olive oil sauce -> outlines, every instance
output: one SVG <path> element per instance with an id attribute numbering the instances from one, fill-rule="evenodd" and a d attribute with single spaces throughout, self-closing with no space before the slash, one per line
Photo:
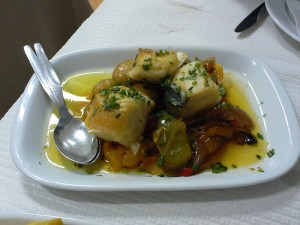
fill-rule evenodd
<path id="1" fill-rule="evenodd" d="M 110 73 L 93 73 L 91 74 L 82 74 L 71 77 L 64 82 L 62 86 L 66 104 L 75 117 L 82 119 L 85 117 L 84 112 L 85 107 L 89 104 L 91 91 L 94 85 L 102 79 L 112 78 Z M 267 142 L 264 140 L 258 139 L 258 143 L 252 146 L 246 145 L 241 146 L 233 143 L 228 143 L 220 154 L 218 154 L 218 161 L 228 168 L 253 167 L 255 163 L 257 163 L 265 157 L 267 149 Z M 45 147 L 45 154 L 49 163 L 58 167 L 70 170 L 83 171 L 89 174 L 92 174 L 100 172 L 108 172 L 108 163 L 100 159 L 90 165 L 78 165 L 68 160 L 61 155 L 56 148 L 53 138 L 53 131 L 58 121 L 57 112 L 53 111 L 49 121 L 48 130 Z M 261 133 L 260 127 L 258 125 L 258 117 L 252 109 L 240 83 L 233 75 L 228 73 L 224 75 L 224 85 L 226 89 L 226 98 L 230 104 L 238 106 L 246 112 L 254 122 L 254 130 L 251 132 L 255 135 L 257 133 Z"/>

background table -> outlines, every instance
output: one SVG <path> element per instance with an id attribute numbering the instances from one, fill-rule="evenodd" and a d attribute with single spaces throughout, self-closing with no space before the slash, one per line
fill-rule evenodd
<path id="1" fill-rule="evenodd" d="M 299 163 L 287 174 L 280 178 L 267 183 L 249 187 L 219 190 L 210 190 L 167 192 L 78 192 L 57 190 L 42 186 L 21 174 L 13 164 L 10 154 L 11 128 L 18 109 L 20 98 L 11 108 L 1 121 L 0 126 L 0 177 L 1 181 L 0 190 L 0 212 L 26 212 L 85 219 L 93 221 L 97 221 L 101 224 L 233 224 L 300 224 L 300 168 Z M 281 31 L 268 16 L 256 26 L 241 34 L 237 34 L 233 32 L 236 25 L 250 12 L 262 2 L 257 0 L 197 0 L 193 1 L 179 0 L 152 1 L 144 0 L 133 1 L 129 0 L 105 0 L 99 8 L 83 24 L 56 55 L 60 55 L 68 52 L 82 49 L 129 45 L 140 46 L 160 44 L 165 46 L 178 44 L 214 46 L 236 50 L 257 55 L 267 62 L 277 73 L 290 96 L 298 118 L 300 118 L 300 44 Z"/>

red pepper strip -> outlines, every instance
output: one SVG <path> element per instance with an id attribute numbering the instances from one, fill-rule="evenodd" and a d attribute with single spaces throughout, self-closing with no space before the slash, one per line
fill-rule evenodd
<path id="1" fill-rule="evenodd" d="M 193 169 L 191 167 L 187 167 L 185 168 L 181 171 L 180 176 L 182 176 L 187 177 L 192 175 L 193 173 Z"/>

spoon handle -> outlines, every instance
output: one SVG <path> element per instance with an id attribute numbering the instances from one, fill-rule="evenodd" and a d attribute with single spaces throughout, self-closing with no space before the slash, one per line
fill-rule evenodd
<path id="1" fill-rule="evenodd" d="M 26 55 L 35 72 L 35 73 L 43 88 L 58 109 L 60 116 L 66 118 L 71 117 L 71 116 L 65 104 L 62 91 L 61 86 L 59 79 L 56 74 L 43 49 L 39 43 L 34 45 L 37 55 L 34 52 L 30 46 L 25 46 L 24 49 Z"/>

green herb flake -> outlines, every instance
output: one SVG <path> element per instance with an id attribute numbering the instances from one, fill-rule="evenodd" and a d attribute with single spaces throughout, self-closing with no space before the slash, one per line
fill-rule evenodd
<path id="1" fill-rule="evenodd" d="M 263 117 L 266 117 L 267 114 L 264 114 Z"/>
<path id="2" fill-rule="evenodd" d="M 170 61 L 169 60 L 169 64 L 174 65 L 176 64 L 172 62 Z"/>
<path id="3" fill-rule="evenodd" d="M 276 154 L 275 153 L 274 149 L 271 150 L 267 152 L 267 156 L 271 158 L 272 157 Z"/>
<path id="4" fill-rule="evenodd" d="M 143 70 L 147 71 L 150 70 L 151 64 L 143 64 Z"/>
<path id="5" fill-rule="evenodd" d="M 225 172 L 229 169 L 228 168 L 219 162 L 211 166 L 212 172 L 215 173 L 220 173 Z"/>
<path id="6" fill-rule="evenodd" d="M 214 74 L 212 74 L 211 77 L 213 81 L 217 84 L 218 82 L 217 76 Z"/>
<path id="7" fill-rule="evenodd" d="M 164 162 L 164 158 L 165 157 L 161 156 L 160 157 L 157 161 L 157 165 L 159 166 L 163 166 Z"/>
<path id="8" fill-rule="evenodd" d="M 266 172 L 260 167 L 258 167 L 257 171 L 260 172 Z"/>
<path id="9" fill-rule="evenodd" d="M 197 85 L 197 81 L 193 81 L 192 84 L 194 86 L 196 86 Z"/>
<path id="10" fill-rule="evenodd" d="M 156 57 L 157 56 L 160 56 L 169 55 L 170 52 L 167 50 L 163 50 L 161 49 L 155 52 Z"/>
<path id="11" fill-rule="evenodd" d="M 103 89 L 99 92 L 101 96 L 105 96 L 109 94 L 109 89 Z"/>
<path id="12" fill-rule="evenodd" d="M 256 158 L 259 160 L 261 160 L 261 156 L 260 155 L 256 155 Z"/>
<path id="13" fill-rule="evenodd" d="M 120 104 L 116 101 L 119 100 L 114 96 L 109 97 L 111 98 L 105 99 L 103 101 L 103 106 L 104 110 L 110 111 L 114 109 L 118 109 L 120 108 Z"/>
<path id="14" fill-rule="evenodd" d="M 237 165 L 236 164 L 232 164 L 231 167 L 233 168 L 237 168 Z"/>
<path id="15" fill-rule="evenodd" d="M 146 63 L 143 64 L 143 68 L 145 71 L 150 70 L 150 69 L 152 65 L 152 58 L 150 58 L 146 57 L 145 59 L 144 57 L 144 62 Z"/>
<path id="16" fill-rule="evenodd" d="M 99 108 L 94 108 L 93 111 L 93 116 L 95 116 Z"/>
<path id="17" fill-rule="evenodd" d="M 222 85 L 220 85 L 219 88 L 219 92 L 221 96 L 225 96 L 226 94 L 226 90 L 224 86 Z"/>
<path id="18" fill-rule="evenodd" d="M 199 165 L 193 165 L 192 168 L 193 171 L 198 171 L 200 169 Z"/>
<path id="19" fill-rule="evenodd" d="M 228 102 L 224 101 L 220 101 L 217 105 L 217 107 L 224 107 L 231 106 Z"/>
<path id="20" fill-rule="evenodd" d="M 257 133 L 257 138 L 262 139 L 260 140 L 264 140 L 264 138 L 262 134 L 258 132 Z"/>

